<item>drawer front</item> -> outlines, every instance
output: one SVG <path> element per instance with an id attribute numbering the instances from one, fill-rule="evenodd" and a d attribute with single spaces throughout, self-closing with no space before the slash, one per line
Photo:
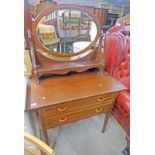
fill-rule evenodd
<path id="1" fill-rule="evenodd" d="M 46 128 L 56 127 L 57 126 L 65 124 L 71 122 L 79 120 L 92 116 L 100 114 L 104 112 L 110 111 L 112 107 L 112 102 L 109 103 L 108 103 L 98 106 L 96 106 L 92 108 L 90 108 L 83 110 L 70 113 L 61 115 L 54 117 L 45 118 L 45 124 Z"/>
<path id="2" fill-rule="evenodd" d="M 105 95 L 101 95 L 93 97 L 91 97 L 83 99 L 70 102 L 57 105 L 51 106 L 53 107 L 44 108 L 43 111 L 43 116 L 46 117 L 62 114 L 66 114 L 66 113 L 78 110 L 85 108 L 94 106 L 103 104 L 108 102 L 113 101 L 113 100 L 115 96 L 115 94 L 107 94 Z"/>

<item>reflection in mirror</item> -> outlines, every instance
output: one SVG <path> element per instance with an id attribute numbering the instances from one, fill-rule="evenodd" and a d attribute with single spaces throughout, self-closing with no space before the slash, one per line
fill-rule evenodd
<path id="1" fill-rule="evenodd" d="M 52 51 L 60 53 L 76 53 L 88 47 L 95 38 L 97 34 L 97 27 L 91 16 L 90 16 L 85 12 L 81 10 L 77 9 L 62 9 L 52 12 L 46 16 L 43 17 L 38 24 L 37 29 L 37 35 L 40 41 L 44 46 L 45 47 Z"/>

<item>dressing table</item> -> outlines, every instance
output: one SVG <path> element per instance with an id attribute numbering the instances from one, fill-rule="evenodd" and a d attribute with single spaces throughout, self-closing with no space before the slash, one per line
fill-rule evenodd
<path id="1" fill-rule="evenodd" d="M 116 80 L 110 76 L 106 73 L 103 74 L 103 76 L 100 76 L 98 71 L 94 72 L 90 72 L 68 75 L 70 76 L 57 76 L 50 78 L 42 79 L 39 85 L 34 82 L 29 81 L 27 85 L 27 99 L 26 110 L 32 110 L 38 112 L 40 121 L 43 129 L 43 133 L 45 138 L 45 141 L 48 145 L 48 138 L 47 129 L 62 125 L 68 123 L 76 121 L 96 115 L 103 113 L 106 113 L 103 129 L 102 131 L 104 132 L 114 103 L 116 97 L 119 92 L 125 90 L 126 88 Z"/>
<path id="2" fill-rule="evenodd" d="M 31 111 L 35 111 L 38 115 L 43 131 L 44 138 L 46 143 L 49 144 L 47 129 L 73 122 L 103 113 L 106 113 L 102 132 L 104 132 L 116 97 L 119 92 L 125 90 L 126 88 L 116 80 L 109 75 L 104 70 L 104 64 L 101 49 L 101 43 L 102 39 L 101 32 L 101 26 L 105 22 L 107 10 L 77 5 L 65 4 L 61 4 L 49 3 L 51 4 L 45 7 L 42 3 L 42 9 L 39 13 L 30 11 L 30 7 L 27 0 L 25 0 L 25 27 L 24 29 L 26 45 L 26 49 L 29 50 L 32 66 L 32 73 L 27 83 L 26 104 L 25 110 Z M 80 45 L 80 41 L 82 46 L 78 47 L 73 45 Z"/>

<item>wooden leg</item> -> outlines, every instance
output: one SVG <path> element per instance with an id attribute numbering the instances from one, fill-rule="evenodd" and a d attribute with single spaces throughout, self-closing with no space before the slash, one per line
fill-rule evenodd
<path id="1" fill-rule="evenodd" d="M 43 117 L 42 116 L 42 111 L 39 111 L 38 109 L 39 118 L 40 122 L 39 120 L 39 125 L 42 131 L 44 139 L 46 144 L 49 145 L 48 134 L 45 124 L 45 121 Z"/>
<path id="2" fill-rule="evenodd" d="M 45 141 L 46 144 L 49 145 L 48 134 L 47 129 L 43 128 L 42 131 L 43 129 L 43 134 Z"/>
<path id="3" fill-rule="evenodd" d="M 128 134 L 126 137 L 127 143 L 126 147 L 125 148 L 125 149 L 130 150 L 130 138 Z"/>
<path id="4" fill-rule="evenodd" d="M 126 146 L 122 152 L 124 155 L 130 155 L 130 139 L 129 135 L 126 136 L 127 144 Z"/>
<path id="5" fill-rule="evenodd" d="M 109 112 L 107 112 L 105 117 L 104 124 L 102 129 L 102 133 L 104 133 L 105 129 L 106 129 L 107 123 L 109 119 L 111 112 L 110 110 Z"/>
<path id="6" fill-rule="evenodd" d="M 130 142 L 128 138 L 127 141 L 126 149 L 129 149 L 130 151 Z"/>

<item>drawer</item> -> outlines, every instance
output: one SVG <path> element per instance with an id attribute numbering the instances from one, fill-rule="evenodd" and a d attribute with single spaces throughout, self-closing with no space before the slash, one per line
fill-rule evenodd
<path id="1" fill-rule="evenodd" d="M 45 118 L 45 124 L 46 128 L 56 127 L 57 126 L 65 124 L 71 122 L 79 120 L 92 116 L 100 114 L 104 112 L 106 112 L 110 110 L 111 110 L 112 106 L 112 102 L 108 103 L 98 106 L 95 106 L 95 107 L 82 110 L 81 110 L 74 112 L 66 114 L 60 115 L 55 117 Z"/>
<path id="2" fill-rule="evenodd" d="M 91 107 L 97 105 L 103 104 L 109 102 L 109 101 L 113 101 L 115 94 L 113 93 L 114 94 L 109 94 L 96 96 L 82 99 L 73 101 L 71 102 L 64 103 L 57 105 L 53 105 L 52 107 L 44 108 L 42 112 L 43 112 L 43 117 L 47 117 L 56 115 L 61 114 L 63 114 L 77 110 L 79 110 L 87 107 Z"/>

